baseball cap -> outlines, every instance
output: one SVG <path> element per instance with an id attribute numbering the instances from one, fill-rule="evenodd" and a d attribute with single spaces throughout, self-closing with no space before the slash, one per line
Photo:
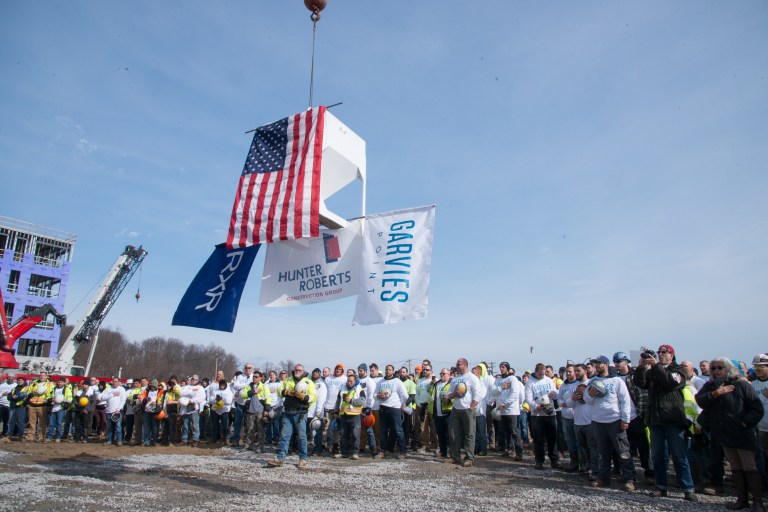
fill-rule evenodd
<path id="1" fill-rule="evenodd" d="M 591 361 L 590 362 L 594 364 L 599 363 L 608 365 L 610 364 L 610 360 L 605 356 L 604 355 L 600 355 L 595 358 L 591 359 Z"/>
<path id="2" fill-rule="evenodd" d="M 667 344 L 664 344 L 659 346 L 658 352 L 660 353 L 664 351 L 668 352 L 673 356 L 675 355 L 675 351 L 673 347 L 672 346 Z"/>
<path id="3" fill-rule="evenodd" d="M 615 362 L 624 361 L 631 362 L 631 360 L 625 352 L 621 351 L 617 352 L 613 355 L 613 361 Z"/>

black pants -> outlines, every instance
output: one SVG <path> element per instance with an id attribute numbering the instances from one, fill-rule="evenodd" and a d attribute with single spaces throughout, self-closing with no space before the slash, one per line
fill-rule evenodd
<path id="1" fill-rule="evenodd" d="M 450 412 L 441 416 L 433 416 L 436 431 L 438 439 L 439 450 L 442 457 L 448 457 L 448 448 L 450 443 L 449 434 L 449 424 Z"/>
<path id="2" fill-rule="evenodd" d="M 645 423 L 644 418 L 638 416 L 630 422 L 627 432 L 627 436 L 629 440 L 632 451 L 637 450 L 639 454 L 641 466 L 644 470 L 644 477 L 652 478 L 654 474 L 650 461 L 650 446 Z"/>
<path id="3" fill-rule="evenodd" d="M 554 415 L 548 416 L 531 416 L 531 429 L 534 445 L 534 454 L 536 463 L 543 463 L 545 458 L 545 443 L 547 446 L 547 453 L 552 464 L 557 464 L 559 460 L 557 449 L 557 421 Z"/>
<path id="4" fill-rule="evenodd" d="M 519 415 L 502 415 L 499 424 L 499 441 L 498 445 L 500 449 L 511 451 L 514 449 L 515 454 L 522 454 L 522 445 L 518 425 Z"/>
<path id="5" fill-rule="evenodd" d="M 4 436 L 9 434 L 10 406 L 0 406 L 0 421 L 3 424 L 1 436 L 2 434 Z"/>
<path id="6" fill-rule="evenodd" d="M 135 420 L 135 416 L 136 415 L 133 414 L 124 416 L 123 423 L 123 442 L 128 443 L 131 441 L 134 428 Z"/>

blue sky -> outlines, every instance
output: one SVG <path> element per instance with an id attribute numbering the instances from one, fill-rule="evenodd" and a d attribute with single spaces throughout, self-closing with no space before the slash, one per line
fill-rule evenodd
<path id="1" fill-rule="evenodd" d="M 239 174 L 251 139 L 243 132 L 307 108 L 312 25 L 301 0 L 275 2 L 235 0 L 223 2 L 31 2 L 0 2 L 0 214 L 78 234 L 66 313 L 89 292 L 126 244 L 143 245 L 149 252 L 141 277 L 142 300 L 134 302 L 135 278 L 104 323 L 136 341 L 158 334 L 191 342 L 220 344 L 244 359 L 299 359 L 310 365 L 430 358 L 451 363 L 459 356 L 529 366 L 536 360 L 552 363 L 664 343 L 675 345 L 679 357 L 697 360 L 722 355 L 744 359 L 768 349 L 768 206 L 768 100 L 768 3 L 762 1 L 596 2 L 405 2 L 384 7 L 374 2 L 331 0 L 318 25 L 315 104 L 345 103 L 333 113 L 367 141 L 369 213 L 437 203 L 429 320 L 351 328 L 354 298 L 302 308 L 268 309 L 257 306 L 263 254 L 255 262 L 233 334 L 170 326 L 171 317 L 183 292 L 216 243 L 223 241 Z M 359 213 L 355 189 L 331 201 L 331 208 L 350 217 Z"/>

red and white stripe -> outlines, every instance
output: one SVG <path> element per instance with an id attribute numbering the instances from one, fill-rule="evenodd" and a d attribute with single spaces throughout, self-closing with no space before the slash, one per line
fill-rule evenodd
<path id="1" fill-rule="evenodd" d="M 322 141 L 325 106 L 289 117 L 286 158 L 282 170 L 266 173 L 242 174 L 234 203 L 227 241 L 227 248 L 240 248 L 262 243 L 269 243 L 275 241 L 319 236 L 320 175 L 322 158 Z"/>

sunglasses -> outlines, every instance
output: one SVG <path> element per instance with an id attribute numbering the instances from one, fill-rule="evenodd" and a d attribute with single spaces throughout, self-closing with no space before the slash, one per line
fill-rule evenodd
<path id="1" fill-rule="evenodd" d="M 723 370 L 726 368 L 723 366 L 713 366 L 712 365 L 711 370 Z"/>
<path id="2" fill-rule="evenodd" d="M 671 353 L 667 350 L 660 350 L 659 349 L 658 354 L 666 354 Z"/>

